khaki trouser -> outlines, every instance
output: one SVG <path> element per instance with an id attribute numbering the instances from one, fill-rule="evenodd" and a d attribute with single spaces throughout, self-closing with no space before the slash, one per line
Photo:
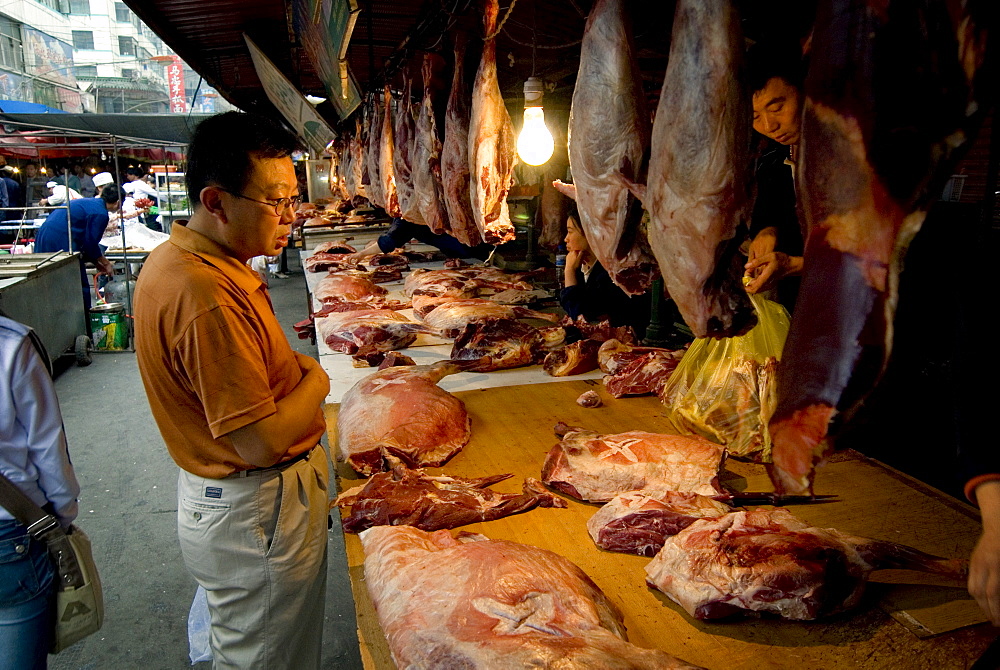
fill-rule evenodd
<path id="1" fill-rule="evenodd" d="M 327 566 L 328 462 L 324 449 L 318 445 L 307 458 L 280 470 L 271 470 L 218 480 L 202 478 L 181 469 L 178 482 L 178 535 L 186 567 L 206 591 L 211 621 L 210 641 L 216 669 L 307 670 L 319 667 L 325 603 Z"/>

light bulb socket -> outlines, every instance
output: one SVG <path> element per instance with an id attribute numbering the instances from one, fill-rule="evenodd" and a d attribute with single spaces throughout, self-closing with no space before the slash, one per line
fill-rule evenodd
<path id="1" fill-rule="evenodd" d="M 523 88 L 525 102 L 524 103 L 525 108 L 532 107 L 541 107 L 544 93 L 544 85 L 541 79 L 536 77 L 529 77 L 525 82 Z"/>

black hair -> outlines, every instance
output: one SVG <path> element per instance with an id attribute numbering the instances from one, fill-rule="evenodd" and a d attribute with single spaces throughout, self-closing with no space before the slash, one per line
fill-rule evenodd
<path id="1" fill-rule="evenodd" d="M 99 197 L 104 201 L 106 205 L 114 205 L 120 202 L 119 188 L 114 183 L 103 186 Z"/>
<path id="2" fill-rule="evenodd" d="M 285 158 L 300 147 L 296 136 L 283 126 L 269 118 L 258 115 L 232 111 L 213 116 L 201 122 L 196 128 L 188 150 L 186 179 L 188 198 L 193 210 L 200 206 L 200 193 L 206 186 L 217 186 L 232 192 L 239 193 L 245 188 L 251 176 L 252 156 L 268 158 Z"/>
<path id="3" fill-rule="evenodd" d="M 803 85 L 804 73 L 803 63 L 800 51 L 795 44 L 778 41 L 768 41 L 755 43 L 747 52 L 746 67 L 747 82 L 751 93 L 755 94 L 763 89 L 771 78 L 781 78 L 789 84 L 801 90 Z"/>
<path id="4" fill-rule="evenodd" d="M 140 178 L 144 177 L 144 171 L 140 168 L 130 167 L 125 170 L 125 176 L 134 176 Z"/>

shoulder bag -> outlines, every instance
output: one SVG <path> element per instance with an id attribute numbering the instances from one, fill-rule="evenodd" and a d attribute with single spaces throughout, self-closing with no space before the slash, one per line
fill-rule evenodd
<path id="1" fill-rule="evenodd" d="M 63 530 L 55 517 L 46 512 L 21 491 L 5 476 L 0 473 L 0 504 L 26 527 L 30 536 L 45 543 L 55 564 L 57 573 L 56 618 L 51 653 L 57 653 L 101 628 L 104 617 L 103 591 L 88 536 L 76 526 L 71 526 L 68 532 Z"/>

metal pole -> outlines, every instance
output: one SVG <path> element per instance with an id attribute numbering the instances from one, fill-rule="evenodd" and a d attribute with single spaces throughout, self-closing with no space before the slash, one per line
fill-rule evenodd
<path id="1" fill-rule="evenodd" d="M 130 282 L 131 276 L 131 270 L 127 252 L 127 244 L 125 236 L 125 224 L 121 209 L 122 202 L 121 195 L 121 187 L 116 185 L 118 189 L 119 201 L 119 215 L 121 223 L 120 228 L 122 240 L 122 256 L 125 270 L 126 314 L 125 316 L 129 339 L 129 350 L 134 352 L 134 332 L 132 327 L 131 314 L 132 309 L 131 288 Z M 113 157 L 117 170 L 118 160 L 118 153 L 117 136 L 111 135 Z"/>

